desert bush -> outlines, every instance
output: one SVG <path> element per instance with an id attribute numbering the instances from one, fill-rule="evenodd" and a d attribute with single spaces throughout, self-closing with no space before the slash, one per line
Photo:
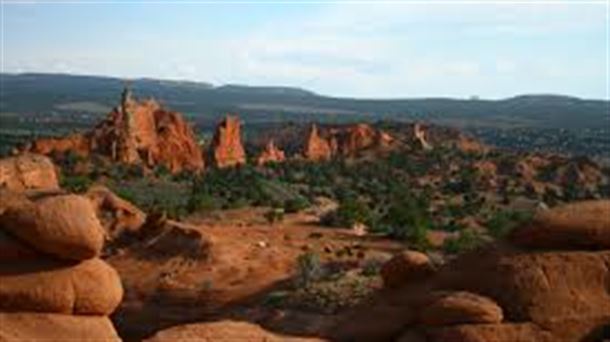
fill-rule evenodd
<path id="1" fill-rule="evenodd" d="M 300 255 L 297 259 L 297 264 L 295 280 L 298 287 L 305 287 L 311 284 L 316 281 L 320 280 L 323 276 L 323 268 L 319 256 L 313 252 L 309 251 Z"/>
<path id="2" fill-rule="evenodd" d="M 496 238 L 502 238 L 508 234 L 515 228 L 521 225 L 532 218 L 532 213 L 520 211 L 505 210 L 496 212 L 485 224 L 490 235 Z"/>
<path id="3" fill-rule="evenodd" d="M 321 218 L 321 224 L 337 227 L 351 227 L 357 223 L 362 223 L 366 224 L 372 221 L 372 213 L 367 204 L 360 200 L 349 198 L 340 203 L 338 208 Z"/>
<path id="4" fill-rule="evenodd" d="M 295 307 L 302 309 L 329 314 L 333 314 L 343 309 L 353 307 L 359 304 L 374 291 L 374 278 L 368 277 L 350 275 L 346 275 L 336 279 L 312 283 L 307 286 L 298 289 L 289 295 L 285 300 L 286 305 Z"/>
<path id="5" fill-rule="evenodd" d="M 190 195 L 187 204 L 187 210 L 189 213 L 198 212 L 207 212 L 219 209 L 219 204 L 217 199 L 210 195 L 203 193 L 198 193 Z"/>
<path id="6" fill-rule="evenodd" d="M 300 196 L 292 198 L 291 198 L 285 201 L 283 206 L 286 213 L 295 213 L 300 211 L 308 207 L 310 204 L 304 197 Z"/>
<path id="7" fill-rule="evenodd" d="M 86 191 L 90 187 L 93 182 L 88 176 L 82 175 L 63 175 L 60 180 L 60 184 L 62 188 L 72 192 L 80 193 Z"/>
<path id="8" fill-rule="evenodd" d="M 471 230 L 462 230 L 457 237 L 453 238 L 449 238 L 445 240 L 442 247 L 444 252 L 450 254 L 458 254 L 467 251 L 475 249 L 481 246 L 484 242 L 484 241 L 480 234 L 475 231 Z"/>
<path id="9" fill-rule="evenodd" d="M 273 225 L 274 224 L 283 221 L 284 217 L 284 209 L 280 208 L 272 208 L 264 213 L 264 216 L 268 222 L 269 223 Z"/>

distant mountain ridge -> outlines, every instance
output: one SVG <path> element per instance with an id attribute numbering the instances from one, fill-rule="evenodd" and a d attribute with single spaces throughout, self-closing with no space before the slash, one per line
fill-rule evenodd
<path id="1" fill-rule="evenodd" d="M 196 120 L 216 119 L 227 112 L 237 112 L 247 123 L 314 120 L 330 122 L 392 120 L 406 121 L 420 120 L 459 126 L 491 126 L 560 128 L 571 129 L 594 128 L 610 124 L 610 101 L 582 99 L 576 97 L 548 94 L 542 95 L 522 95 L 500 100 L 438 98 L 372 99 L 339 98 L 320 95 L 304 89 L 291 87 L 262 87 L 232 84 L 217 86 L 209 83 L 180 80 L 164 80 L 145 78 L 126 80 L 114 77 L 35 73 L 14 74 L 2 73 L 2 93 L 0 99 L 0 113 L 26 114 L 65 113 L 88 111 L 95 114 L 113 104 L 117 95 L 127 83 L 142 97 L 154 97 L 171 108 L 185 113 Z M 88 106 L 73 105 L 84 103 Z"/>

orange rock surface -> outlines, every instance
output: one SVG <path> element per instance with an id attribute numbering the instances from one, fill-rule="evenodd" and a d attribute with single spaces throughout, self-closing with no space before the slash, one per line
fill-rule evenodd
<path id="1" fill-rule="evenodd" d="M 211 148 L 211 153 L 212 161 L 216 167 L 222 168 L 245 164 L 246 160 L 246 155 L 241 140 L 241 133 L 240 122 L 238 118 L 233 116 L 227 116 L 224 120 L 220 122 L 216 129 Z"/>
<path id="2" fill-rule="evenodd" d="M 257 165 L 263 165 L 270 162 L 281 162 L 286 159 L 284 151 L 278 148 L 275 144 L 273 140 L 269 140 L 264 149 L 258 157 L 256 161 Z"/>
<path id="3" fill-rule="evenodd" d="M 31 189 L 36 189 L 57 190 L 59 187 L 58 177 L 54 165 L 49 158 L 40 155 L 30 154 L 26 154 L 18 156 L 7 158 L 0 160 L 0 187 L 4 187 L 10 190 L 19 192 Z"/>
<path id="4" fill-rule="evenodd" d="M 304 155 L 306 159 L 313 161 L 327 160 L 332 157 L 332 152 L 330 144 L 326 139 L 322 138 L 319 134 L 317 125 L 312 124 L 307 138 L 305 144 Z"/>
<path id="5" fill-rule="evenodd" d="M 368 124 L 361 123 L 353 125 L 331 128 L 326 131 L 324 135 L 320 134 L 318 127 L 314 124 L 312 125 L 305 143 L 304 155 L 307 159 L 312 161 L 327 160 L 337 155 L 346 156 L 354 156 L 364 150 L 371 148 L 383 148 L 387 147 L 392 143 L 393 139 L 389 134 L 381 130 L 376 129 Z"/>
<path id="6" fill-rule="evenodd" d="M 173 173 L 179 172 L 183 170 L 200 171 L 204 168 L 204 163 L 202 153 L 195 136 L 190 126 L 179 113 L 166 110 L 153 99 L 140 102 L 134 99 L 129 91 L 125 90 L 123 94 L 121 104 L 110 112 L 106 118 L 91 131 L 84 134 L 74 135 L 62 138 L 41 139 L 32 143 L 28 150 L 42 154 L 65 153 L 69 151 L 85 156 L 93 152 L 108 156 L 113 160 L 129 164 L 140 164 L 151 167 L 159 165 L 165 166 Z"/>

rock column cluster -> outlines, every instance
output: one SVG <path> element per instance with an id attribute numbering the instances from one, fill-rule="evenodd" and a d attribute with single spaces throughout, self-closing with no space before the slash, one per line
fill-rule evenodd
<path id="1" fill-rule="evenodd" d="M 104 241 L 104 231 L 91 203 L 86 197 L 33 187 L 26 194 L 21 186 L 7 185 L 0 188 L 0 341 L 121 341 L 108 316 L 116 309 L 122 298 L 123 290 L 118 273 L 99 257 Z M 57 189 L 57 184 L 52 184 L 51 189 Z M 20 184 L 15 182 L 6 184 Z"/>

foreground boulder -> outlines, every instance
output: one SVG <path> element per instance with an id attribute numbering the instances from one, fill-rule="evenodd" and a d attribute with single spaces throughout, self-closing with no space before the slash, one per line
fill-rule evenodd
<path id="1" fill-rule="evenodd" d="M 492 300 L 488 298 L 468 292 L 450 292 L 448 293 L 440 293 L 433 296 L 433 298 L 420 314 L 418 321 L 425 326 L 438 326 L 458 324 L 500 323 L 503 318 L 502 309 Z"/>
<path id="2" fill-rule="evenodd" d="M 24 191 L 30 189 L 46 189 L 55 190 L 59 188 L 59 184 L 57 174 L 54 166 L 50 159 L 41 155 L 33 154 L 24 154 L 14 157 L 7 158 L 0 160 L 0 188 L 4 188 L 14 191 Z"/>
<path id="3" fill-rule="evenodd" d="M 34 259 L 40 256 L 40 253 L 37 252 L 10 235 L 0 229 L 0 263 L 21 260 Z"/>
<path id="4" fill-rule="evenodd" d="M 562 249 L 610 249 L 610 200 L 601 200 L 599 201 L 589 201 L 566 205 L 539 212 L 530 224 L 514 231 L 511 235 L 511 241 L 516 245 L 527 248 Z"/>
<path id="5" fill-rule="evenodd" d="M 441 341 L 446 342 L 450 341 L 463 342 L 557 342 L 557 337 L 533 324 L 529 323 L 510 323 L 508 324 L 481 324 L 455 325 L 434 329 L 427 329 L 425 334 L 428 338 L 423 341 Z"/>
<path id="6" fill-rule="evenodd" d="M 396 255 L 383 265 L 381 271 L 381 275 L 385 286 L 389 288 L 396 288 L 404 285 L 412 281 L 418 281 L 426 278 L 434 273 L 434 267 L 427 255 L 416 251 L 406 251 Z"/>
<path id="7" fill-rule="evenodd" d="M 152 337 L 144 341 L 149 342 L 187 342 L 191 341 L 212 342 L 228 342 L 237 341 L 260 342 L 313 342 L 322 340 L 314 338 L 301 338 L 280 336 L 267 331 L 259 326 L 251 323 L 234 321 L 219 321 L 217 322 L 201 323 L 178 326 L 161 331 L 157 333 Z"/>
<path id="8" fill-rule="evenodd" d="M 64 194 L 56 189 L 50 191 L 44 188 L 12 188 L 0 187 L 0 341 L 121 341 L 107 316 L 115 310 L 121 301 L 124 292 L 117 272 L 102 260 L 95 257 L 100 253 L 104 239 L 103 231 L 90 202 L 86 197 Z"/>
<path id="9" fill-rule="evenodd" d="M 119 276 L 115 270 L 103 261 L 99 259 L 90 259 L 76 264 L 49 260 L 34 260 L 15 263 L 0 263 L 0 311 L 17 311 L 97 315 L 107 315 L 113 312 L 121 301 L 123 291 Z"/>
<path id="10" fill-rule="evenodd" d="M 524 228 L 531 232 L 537 228 L 549 233 L 549 241 L 557 241 L 553 235 L 557 233 L 539 222 L 552 222 L 556 228 L 569 228 L 575 238 L 572 245 L 566 240 L 562 240 L 555 250 L 546 247 L 538 249 L 531 245 L 524 249 L 520 246 L 499 243 L 464 254 L 444 266 L 433 276 L 421 282 L 407 283 L 398 288 L 380 293 L 377 298 L 351 313 L 335 329 L 333 338 L 342 341 L 388 341 L 404 337 L 404 342 L 418 338 L 428 342 L 543 341 L 577 342 L 604 340 L 604 328 L 610 324 L 610 293 L 608 289 L 610 250 L 602 248 L 600 235 L 588 233 L 605 227 L 610 216 L 604 214 L 605 201 L 577 203 L 551 210 L 547 219 L 535 221 Z M 371 312 L 389 312 L 382 320 L 370 320 Z M 439 290 L 450 294 L 438 300 L 421 300 L 435 295 Z M 544 241 L 542 232 L 535 232 L 537 238 Z M 366 331 L 353 327 L 368 324 Z M 594 250 L 582 249 L 596 245 Z"/>
<path id="11" fill-rule="evenodd" d="M 109 318 L 96 316 L 74 316 L 58 314 L 24 313 L 0 313 L 0 341 L 34 341 L 57 342 L 71 341 L 100 342 L 110 342 L 121 341 L 114 328 Z"/>
<path id="12" fill-rule="evenodd" d="M 5 231 L 34 247 L 38 251 L 51 254 L 59 258 L 75 260 L 81 260 L 98 256 L 104 244 L 104 233 L 100 223 L 90 202 L 87 198 L 75 195 L 61 195 L 43 198 L 35 202 L 26 201 L 21 205 L 8 207 L 0 217 L 0 226 Z"/>

